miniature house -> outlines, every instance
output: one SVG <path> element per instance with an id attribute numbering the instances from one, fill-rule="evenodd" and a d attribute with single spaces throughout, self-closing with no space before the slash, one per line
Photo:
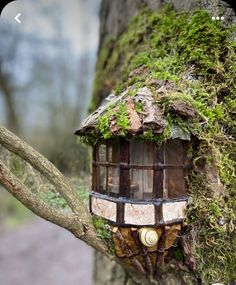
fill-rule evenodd
<path id="1" fill-rule="evenodd" d="M 186 194 L 186 177 L 190 164 L 187 156 L 188 142 L 189 138 L 180 133 L 177 126 L 173 128 L 171 138 L 162 143 L 158 143 L 151 138 L 161 136 L 165 129 L 165 118 L 161 109 L 154 101 L 151 91 L 147 88 L 143 88 L 132 94 L 127 90 L 119 96 L 110 95 L 105 103 L 87 118 L 80 129 L 75 133 L 88 138 L 96 138 L 93 144 L 92 181 L 92 190 L 90 194 L 90 212 L 104 218 L 114 225 L 121 226 L 160 226 L 181 223 L 185 216 L 185 210 L 188 198 Z M 118 121 L 119 117 L 119 107 L 123 103 L 130 126 L 124 131 Z M 102 116 L 107 116 L 109 135 L 105 136 L 99 128 Z M 153 135 L 149 140 L 147 133 Z M 137 106 L 141 106 L 138 111 Z"/>

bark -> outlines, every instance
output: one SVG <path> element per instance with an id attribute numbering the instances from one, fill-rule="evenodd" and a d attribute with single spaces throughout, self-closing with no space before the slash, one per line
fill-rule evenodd
<path id="1" fill-rule="evenodd" d="M 107 257 L 103 255 L 96 251 L 95 255 L 94 278 L 94 285 L 152 285 L 175 285 L 192 284 L 190 283 L 185 283 L 185 281 L 180 275 L 177 271 L 173 272 L 164 273 L 159 281 L 141 278 L 138 276 L 128 274 L 119 264 L 110 261 Z"/>

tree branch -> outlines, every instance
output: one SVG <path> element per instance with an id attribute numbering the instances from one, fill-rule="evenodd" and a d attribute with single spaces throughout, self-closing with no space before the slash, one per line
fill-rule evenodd
<path id="1" fill-rule="evenodd" d="M 47 205 L 43 202 L 38 199 L 35 195 L 30 192 L 24 184 L 22 184 L 20 180 L 0 161 L 0 184 L 18 200 L 25 206 L 29 209 L 34 213 L 44 219 L 69 230 L 71 229 L 75 220 L 75 214 L 66 214 L 61 211 L 51 207 Z"/>
<path id="2" fill-rule="evenodd" d="M 14 153 L 19 156 L 26 161 L 31 165 L 43 175 L 55 186 L 57 190 L 66 201 L 71 208 L 73 212 L 77 214 L 81 214 L 81 209 L 84 209 L 83 217 L 81 217 L 82 220 L 89 221 L 90 219 L 88 212 L 79 196 L 73 189 L 68 181 L 54 165 L 38 152 L 22 140 L 8 130 L 2 126 L 0 126 L 0 143 L 10 151 Z"/>
<path id="3" fill-rule="evenodd" d="M 0 144 L 26 161 L 48 179 L 56 188 L 56 189 L 66 201 L 72 210 L 74 214 L 68 215 L 48 206 L 34 196 L 8 168 L 0 161 L 0 182 L 9 192 L 34 213 L 49 221 L 69 230 L 71 232 L 78 238 L 84 241 L 107 256 L 111 258 L 106 244 L 101 239 L 97 237 L 95 230 L 92 224 L 92 220 L 87 208 L 79 196 L 61 172 L 50 162 L 43 156 L 22 140 L 2 126 L 0 126 Z"/>
<path id="4" fill-rule="evenodd" d="M 0 184 L 18 200 L 25 206 L 29 209 L 34 213 L 44 219 L 68 230 L 72 233 L 78 238 L 84 241 L 91 246 L 100 251 L 104 254 L 109 255 L 107 247 L 101 239 L 97 238 L 96 234 L 93 227 L 91 223 L 85 224 L 80 218 L 80 217 L 73 213 L 68 214 L 49 206 L 40 200 L 29 190 L 27 188 L 0 160 Z"/>

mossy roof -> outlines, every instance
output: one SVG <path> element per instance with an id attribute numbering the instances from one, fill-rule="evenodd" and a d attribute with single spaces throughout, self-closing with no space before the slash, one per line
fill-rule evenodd
<path id="1" fill-rule="evenodd" d="M 150 132 L 155 135 L 161 134 L 164 132 L 166 125 L 166 112 L 164 112 L 165 105 L 158 103 L 159 99 L 165 96 L 173 97 L 173 95 L 176 91 L 173 84 L 167 80 L 153 80 L 151 89 L 146 86 L 136 89 L 130 87 L 118 95 L 110 94 L 104 101 L 101 106 L 90 115 L 85 120 L 75 134 L 85 136 L 93 135 L 100 136 L 106 139 L 107 138 L 119 136 L 130 136 L 135 137 Z M 174 114 L 181 117 L 186 120 L 195 116 L 196 112 L 189 102 L 183 101 L 176 97 L 176 100 L 172 100 L 168 107 L 168 113 Z M 190 139 L 189 135 L 184 134 L 176 127 L 172 127 L 172 138 Z"/>

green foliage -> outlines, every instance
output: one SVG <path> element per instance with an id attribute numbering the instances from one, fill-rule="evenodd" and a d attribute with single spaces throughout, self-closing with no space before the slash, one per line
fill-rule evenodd
<path id="1" fill-rule="evenodd" d="M 67 202 L 65 200 L 54 188 L 51 184 L 45 184 L 43 188 L 43 191 L 39 191 L 37 194 L 40 199 L 44 202 L 50 206 L 62 209 L 68 208 Z M 78 193 L 80 197 L 85 202 L 83 203 L 87 204 L 89 199 L 89 194 L 90 176 L 81 177 L 83 176 L 79 177 L 74 177 L 70 178 L 70 181 L 74 188 Z"/>
<path id="2" fill-rule="evenodd" d="M 83 203 L 88 204 L 89 200 L 89 186 L 87 185 L 90 185 L 90 177 L 89 175 L 86 179 L 84 178 L 77 178 L 75 181 L 71 182 L 75 185 L 74 186 L 80 197 L 85 202 Z"/>
<path id="3" fill-rule="evenodd" d="M 192 250 L 197 262 L 197 271 L 204 285 L 218 282 L 227 283 L 236 279 L 236 260 L 235 256 L 236 248 L 235 226 L 236 200 L 236 179 L 235 171 L 236 145 L 234 139 L 236 132 L 235 122 L 236 106 L 235 94 L 236 90 L 236 45 L 233 39 L 233 26 L 228 27 L 220 21 L 213 21 L 207 11 L 199 10 L 191 13 L 186 12 L 178 13 L 172 10 L 170 6 L 165 6 L 161 12 L 154 12 L 144 8 L 129 24 L 128 30 L 115 41 L 109 38 L 109 43 L 105 42 L 101 50 L 98 60 L 96 82 L 94 93 L 95 98 L 105 87 L 107 80 L 119 93 L 128 87 L 137 88 L 147 86 L 156 94 L 156 90 L 151 84 L 152 79 L 159 80 L 167 80 L 173 84 L 175 92 L 167 93 L 156 96 L 157 103 L 161 106 L 166 119 L 164 133 L 160 136 L 154 134 L 150 131 L 144 133 L 142 138 L 155 141 L 160 144 L 172 136 L 173 130 L 176 126 L 183 135 L 194 136 L 196 144 L 192 151 L 194 162 L 194 169 L 189 178 L 189 193 L 191 197 L 191 201 L 189 205 L 187 221 Z M 171 103 L 179 101 L 188 102 L 196 111 L 196 116 L 186 119 L 171 112 Z M 216 184 L 212 183 L 204 174 L 204 164 L 208 164 L 215 167 L 223 193 L 217 193 Z M 107 137 L 109 118 L 109 111 L 103 119 L 102 133 Z M 138 69 L 142 71 L 134 76 L 129 76 L 130 72 Z M 127 122 L 122 120 L 121 124 L 125 130 L 128 126 Z M 137 106 L 137 110 L 142 111 Z"/>
<path id="4" fill-rule="evenodd" d="M 48 191 L 42 192 L 40 192 L 37 194 L 40 199 L 44 202 L 50 206 L 64 209 L 65 208 L 67 207 L 67 204 L 65 200 L 61 196 L 59 193 L 52 189 L 48 189 Z"/>

